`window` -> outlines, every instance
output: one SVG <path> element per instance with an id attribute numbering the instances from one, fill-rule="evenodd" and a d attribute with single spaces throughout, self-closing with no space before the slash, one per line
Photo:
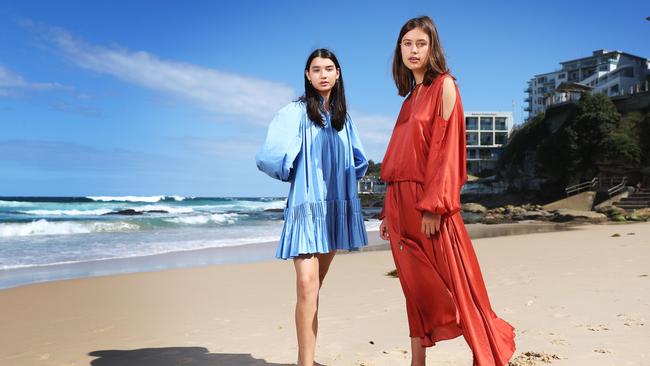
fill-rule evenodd
<path id="1" fill-rule="evenodd" d="M 489 159 L 493 158 L 493 154 L 491 153 L 490 149 L 482 149 L 480 150 L 479 151 L 479 158 L 482 159 Z"/>
<path id="2" fill-rule="evenodd" d="M 493 130 L 493 122 L 494 118 L 492 117 L 480 117 L 480 129 L 483 130 Z"/>
<path id="3" fill-rule="evenodd" d="M 480 133 L 480 145 L 486 146 L 490 146 L 493 145 L 493 133 L 491 132 L 484 132 Z"/>
<path id="4" fill-rule="evenodd" d="M 507 124 L 506 122 L 507 118 L 505 117 L 495 117 L 495 129 L 498 130 L 507 130 Z"/>
<path id="5" fill-rule="evenodd" d="M 507 142 L 507 133 L 502 132 L 499 132 L 495 133 L 495 144 L 500 145 L 505 145 Z"/>
<path id="6" fill-rule="evenodd" d="M 564 73 L 562 73 L 558 75 L 558 79 L 564 79 L 566 78 L 566 74 Z"/>
<path id="7" fill-rule="evenodd" d="M 591 69 L 583 71 L 583 79 L 589 77 L 595 73 L 595 69 Z"/>
<path id="8" fill-rule="evenodd" d="M 478 117 L 466 117 L 466 130 L 478 130 Z"/>
<path id="9" fill-rule="evenodd" d="M 610 87 L 609 94 L 612 95 L 617 95 L 619 92 L 619 84 L 613 85 L 615 86 Z"/>
<path id="10" fill-rule="evenodd" d="M 630 67 L 622 70 L 621 73 L 623 77 L 634 77 L 634 69 L 631 67 Z"/>
<path id="11" fill-rule="evenodd" d="M 466 135 L 466 145 L 478 145 L 478 133 L 476 132 L 467 132 Z"/>
<path id="12" fill-rule="evenodd" d="M 478 154 L 477 153 L 476 149 L 468 149 L 467 152 L 467 158 L 470 159 L 476 159 Z"/>

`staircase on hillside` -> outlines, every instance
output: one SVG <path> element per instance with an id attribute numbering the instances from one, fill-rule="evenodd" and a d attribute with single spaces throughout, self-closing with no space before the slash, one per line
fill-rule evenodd
<path id="1" fill-rule="evenodd" d="M 650 190 L 645 189 L 638 192 L 632 193 L 627 197 L 623 198 L 618 202 L 613 205 L 626 210 L 630 210 L 646 208 L 650 208 Z"/>

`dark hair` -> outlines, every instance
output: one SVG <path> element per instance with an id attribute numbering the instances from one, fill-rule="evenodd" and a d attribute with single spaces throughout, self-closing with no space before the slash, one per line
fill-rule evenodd
<path id="1" fill-rule="evenodd" d="M 413 74 L 403 63 L 401 49 L 401 41 L 405 34 L 414 29 L 418 28 L 428 35 L 430 43 L 428 57 L 428 62 L 423 81 L 424 85 L 430 85 L 434 78 L 442 73 L 448 72 L 445 56 L 439 38 L 437 30 L 432 20 L 427 16 L 420 16 L 422 17 L 413 18 L 407 21 L 401 28 L 396 44 L 394 54 L 392 70 L 393 76 L 395 82 L 400 96 L 405 96 L 412 91 L 416 84 Z"/>
<path id="2" fill-rule="evenodd" d="M 330 102 L 331 122 L 338 132 L 342 130 L 345 124 L 347 116 L 347 111 L 343 78 L 339 63 L 333 52 L 327 49 L 321 48 L 313 51 L 309 56 L 306 63 L 305 71 L 308 71 L 312 61 L 317 57 L 326 58 L 332 60 L 339 73 L 339 77 L 332 88 L 330 96 Z M 298 99 L 306 104 L 307 113 L 310 119 L 320 127 L 324 127 L 321 104 L 321 96 L 317 90 L 311 84 L 304 72 L 303 74 L 304 78 L 305 92 L 303 96 Z"/>

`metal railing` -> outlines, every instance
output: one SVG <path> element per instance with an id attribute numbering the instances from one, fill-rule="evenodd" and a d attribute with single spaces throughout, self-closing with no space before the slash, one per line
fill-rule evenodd
<path id="1" fill-rule="evenodd" d="M 607 192 L 609 196 L 610 197 L 616 194 L 625 189 L 627 181 L 627 177 L 623 177 L 621 183 L 618 184 L 608 189 Z"/>
<path id="2" fill-rule="evenodd" d="M 592 180 L 584 182 L 571 186 L 565 188 L 565 193 L 566 191 L 567 196 L 581 192 L 581 191 L 586 189 L 586 190 L 590 189 L 594 187 L 598 184 L 598 177 L 594 177 Z"/>

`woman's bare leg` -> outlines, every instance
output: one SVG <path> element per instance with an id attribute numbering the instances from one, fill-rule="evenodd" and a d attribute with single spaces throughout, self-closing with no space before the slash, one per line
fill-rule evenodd
<path id="1" fill-rule="evenodd" d="M 318 254 L 319 266 L 319 291 L 322 287 L 323 283 L 332 261 L 336 252 L 332 250 L 332 252 L 324 254 Z M 315 333 L 317 336 L 318 330 L 318 317 L 319 299 L 319 295 L 317 298 L 316 316 L 315 321 Z"/>
<path id="2" fill-rule="evenodd" d="M 335 253 L 335 252 L 325 254 L 307 255 L 298 257 L 294 259 L 294 265 L 296 273 L 297 300 L 295 314 L 296 327 L 298 342 L 298 354 L 299 366 L 314 366 L 314 358 L 315 346 L 318 324 L 317 316 L 318 312 L 318 294 Z"/>
<path id="3" fill-rule="evenodd" d="M 426 348 L 421 346 L 421 342 L 420 338 L 411 338 L 411 342 L 412 356 L 411 366 L 426 366 Z"/>

